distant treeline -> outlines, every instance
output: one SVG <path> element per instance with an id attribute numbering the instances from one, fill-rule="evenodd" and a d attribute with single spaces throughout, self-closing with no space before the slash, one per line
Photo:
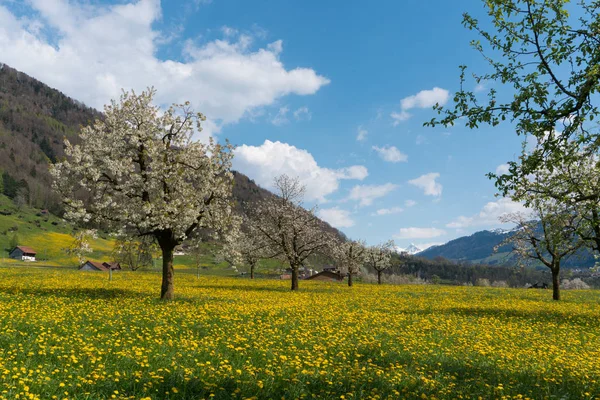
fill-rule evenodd
<path id="1" fill-rule="evenodd" d="M 530 268 L 524 268 L 501 266 L 494 266 L 454 262 L 441 257 L 437 257 L 431 260 L 415 256 L 397 254 L 393 256 L 392 266 L 387 273 L 392 274 L 411 275 L 431 282 L 438 280 L 442 283 L 459 285 L 468 284 L 475 285 L 479 280 L 486 279 L 492 282 L 504 282 L 511 287 L 523 287 L 527 284 L 533 284 L 537 282 L 551 283 L 551 275 L 546 270 Z M 566 271 L 562 277 L 570 277 L 574 272 Z"/>

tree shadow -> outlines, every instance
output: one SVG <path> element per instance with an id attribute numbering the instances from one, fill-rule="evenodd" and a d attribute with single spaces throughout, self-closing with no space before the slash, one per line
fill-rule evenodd
<path id="1" fill-rule="evenodd" d="M 146 295 L 136 291 L 118 288 L 18 288 L 11 287 L 7 288 L 1 288 L 0 291 L 3 293 L 16 295 L 20 294 L 37 296 L 58 297 L 64 297 L 78 299 L 93 299 L 108 300 L 127 297 L 133 295 L 141 297 L 147 297 Z"/>
<path id="2" fill-rule="evenodd" d="M 566 323 L 570 325 L 574 324 L 578 325 L 587 326 L 597 322 L 597 317 L 593 316 L 579 315 L 574 315 L 568 312 L 562 312 L 546 308 L 541 308 L 538 310 L 520 310 L 508 308 L 500 308 L 471 306 L 473 307 L 459 307 L 412 310 L 398 311 L 403 314 L 427 315 L 436 314 L 452 314 L 464 317 L 481 318 L 516 319 L 531 321 L 531 323 L 538 322 Z"/>
<path id="3" fill-rule="evenodd" d="M 259 286 L 258 284 L 242 285 L 213 284 L 203 284 L 197 287 L 200 289 L 204 288 L 209 289 L 217 289 L 235 291 L 244 291 L 267 292 L 293 293 L 290 288 L 292 284 L 287 282 L 285 286 Z M 329 286 L 319 287 L 313 285 L 306 287 L 300 287 L 297 293 L 326 293 L 331 292 L 331 288 Z"/>

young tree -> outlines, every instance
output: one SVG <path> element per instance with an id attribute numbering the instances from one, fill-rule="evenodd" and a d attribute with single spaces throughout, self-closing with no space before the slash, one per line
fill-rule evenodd
<path id="1" fill-rule="evenodd" d="M 311 255 L 326 251 L 335 240 L 332 234 L 326 231 L 324 224 L 315 216 L 316 206 L 309 210 L 303 208 L 303 200 L 305 188 L 297 178 L 291 178 L 286 175 L 282 175 L 273 180 L 279 196 L 263 199 L 252 212 L 252 223 L 256 230 L 256 239 L 270 258 L 279 257 L 288 262 L 292 270 L 291 290 L 299 290 L 299 270 Z"/>
<path id="2" fill-rule="evenodd" d="M 348 285 L 349 287 L 353 286 L 353 276 L 358 275 L 361 266 L 364 265 L 366 257 L 366 245 L 364 241 L 345 241 L 336 246 L 335 251 L 335 257 L 340 267 L 340 271 L 348 276 Z"/>
<path id="3" fill-rule="evenodd" d="M 148 236 L 136 237 L 128 235 L 120 235 L 117 239 L 114 246 L 112 255 L 114 260 L 123 266 L 130 269 L 131 271 L 135 271 L 143 267 L 151 267 L 153 264 L 153 259 L 156 252 L 156 244 L 153 236 Z"/>
<path id="4" fill-rule="evenodd" d="M 249 267 L 250 278 L 254 280 L 255 270 L 260 260 L 265 257 L 264 252 L 265 251 L 264 244 L 259 241 L 260 237 L 256 235 L 255 229 L 248 228 L 252 231 L 241 231 L 236 241 L 232 243 L 233 249 L 239 256 L 242 263 Z"/>
<path id="5" fill-rule="evenodd" d="M 211 140 L 208 145 L 191 140 L 196 130 L 200 131 L 204 116 L 191 110 L 188 104 L 172 106 L 164 112 L 152 104 L 155 90 L 150 89 L 139 94 L 123 92 L 119 103 L 115 101 L 105 108 L 104 118 L 85 128 L 80 133 L 81 145 L 73 145 L 65 140 L 67 159 L 51 166 L 55 189 L 62 195 L 67 217 L 73 220 L 90 221 L 114 229 L 135 232 L 138 236 L 153 236 L 161 248 L 163 264 L 161 298 L 167 300 L 174 298 L 173 249 L 200 228 L 214 228 L 223 224 L 231 213 L 230 201 L 233 177 L 230 171 L 232 153 L 230 144 L 220 145 Z M 85 194 L 86 202 L 76 194 Z"/>
<path id="6" fill-rule="evenodd" d="M 517 162 L 510 162 L 510 172 L 501 176 L 490 174 L 503 194 L 511 192 L 522 178 L 539 169 L 550 169 L 570 156 L 563 145 L 572 141 L 586 147 L 587 154 L 594 154 L 600 146 L 599 127 L 594 120 L 600 116 L 597 94 L 600 90 L 600 0 L 572 2 L 561 0 L 497 0 L 484 2 L 493 27 L 489 32 L 476 18 L 464 13 L 463 23 L 468 29 L 476 31 L 482 39 L 471 42 L 491 68 L 488 73 L 473 75 L 477 84 L 490 87 L 486 100 L 477 95 L 476 91 L 466 89 L 466 66 L 461 66 L 461 87 L 454 97 L 454 109 L 435 107 L 444 117 L 439 120 L 434 119 L 424 125 L 453 125 L 460 117 L 471 129 L 483 124 L 497 125 L 506 120 L 512 121 L 517 134 L 534 136 L 538 143 L 536 149 Z"/>
<path id="7" fill-rule="evenodd" d="M 92 249 L 90 241 L 93 239 L 97 238 L 97 234 L 95 230 L 91 229 L 81 229 L 76 232 L 73 236 L 73 241 L 69 247 L 64 250 L 68 255 L 76 257 L 78 261 L 78 266 L 81 266 L 86 260 L 88 254 L 92 253 L 93 249 Z"/>
<path id="8" fill-rule="evenodd" d="M 192 258 L 195 266 L 197 270 L 197 278 L 200 279 L 200 270 L 202 266 L 202 261 L 205 255 L 202 246 L 202 238 L 195 238 L 188 242 L 188 252 Z"/>
<path id="9" fill-rule="evenodd" d="M 530 216 L 522 213 L 515 213 L 507 214 L 501 217 L 501 222 L 516 224 L 516 230 L 500 245 L 513 244 L 513 250 L 521 260 L 533 260 L 538 261 L 545 265 L 552 272 L 553 294 L 553 300 L 560 300 L 560 269 L 562 259 L 574 253 L 583 246 L 583 242 L 576 232 L 581 221 L 577 214 L 568 209 L 563 208 L 559 203 L 551 200 L 542 201 L 537 199 L 529 204 L 533 212 Z"/>
<path id="10" fill-rule="evenodd" d="M 377 273 L 378 279 L 378 284 L 382 284 L 382 273 L 391 266 L 391 254 L 394 248 L 394 241 L 392 240 L 387 241 L 387 242 L 374 246 L 367 248 L 365 254 L 365 264 L 370 267 L 374 269 Z"/>

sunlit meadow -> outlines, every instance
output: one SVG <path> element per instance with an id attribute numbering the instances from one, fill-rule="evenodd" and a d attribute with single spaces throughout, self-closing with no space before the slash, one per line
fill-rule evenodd
<path id="1" fill-rule="evenodd" d="M 598 291 L 566 291 L 562 302 L 552 302 L 549 291 L 463 287 L 366 285 L 361 283 L 352 288 L 335 283 L 303 282 L 299 293 L 291 293 L 286 281 L 196 276 L 179 272 L 176 277 L 176 301 L 168 303 L 158 301 L 160 274 L 118 272 L 110 283 L 105 274 L 65 270 L 0 268 L 0 398 L 62 399 L 141 398 L 153 399 L 298 398 L 393 398 L 533 398 L 600 398 L 600 312 Z"/>

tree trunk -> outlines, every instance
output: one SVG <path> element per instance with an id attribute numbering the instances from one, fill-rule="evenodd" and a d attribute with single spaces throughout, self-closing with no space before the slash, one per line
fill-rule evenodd
<path id="1" fill-rule="evenodd" d="M 291 290 L 293 291 L 297 291 L 299 288 L 299 274 L 298 267 L 296 266 L 292 266 Z"/>
<path id="2" fill-rule="evenodd" d="M 174 292 L 173 279 L 174 275 L 173 260 L 173 256 L 175 244 L 171 244 L 163 243 L 161 246 L 163 262 L 162 287 L 161 285 L 161 300 L 170 300 L 174 299 Z"/>
<path id="3" fill-rule="evenodd" d="M 382 275 L 382 271 L 377 271 L 378 279 L 378 284 L 382 284 L 382 278 L 381 280 Z"/>
<path id="4" fill-rule="evenodd" d="M 113 271 L 112 267 L 109 267 L 109 281 L 112 281 L 112 277 Z"/>
<path id="5" fill-rule="evenodd" d="M 197 269 L 197 279 L 201 278 L 200 277 L 200 266 L 198 266 Z"/>
<path id="6" fill-rule="evenodd" d="M 555 267 L 553 268 L 552 269 L 552 274 L 553 294 L 553 300 L 557 300 L 556 301 L 560 300 L 560 289 L 559 284 L 560 286 L 559 273 L 559 267 Z"/>
<path id="7" fill-rule="evenodd" d="M 353 286 L 353 274 L 350 272 L 348 272 L 348 285 L 349 287 Z"/>
<path id="8" fill-rule="evenodd" d="M 250 267 L 250 279 L 254 279 L 254 271 L 255 267 L 254 264 L 251 264 Z"/>

